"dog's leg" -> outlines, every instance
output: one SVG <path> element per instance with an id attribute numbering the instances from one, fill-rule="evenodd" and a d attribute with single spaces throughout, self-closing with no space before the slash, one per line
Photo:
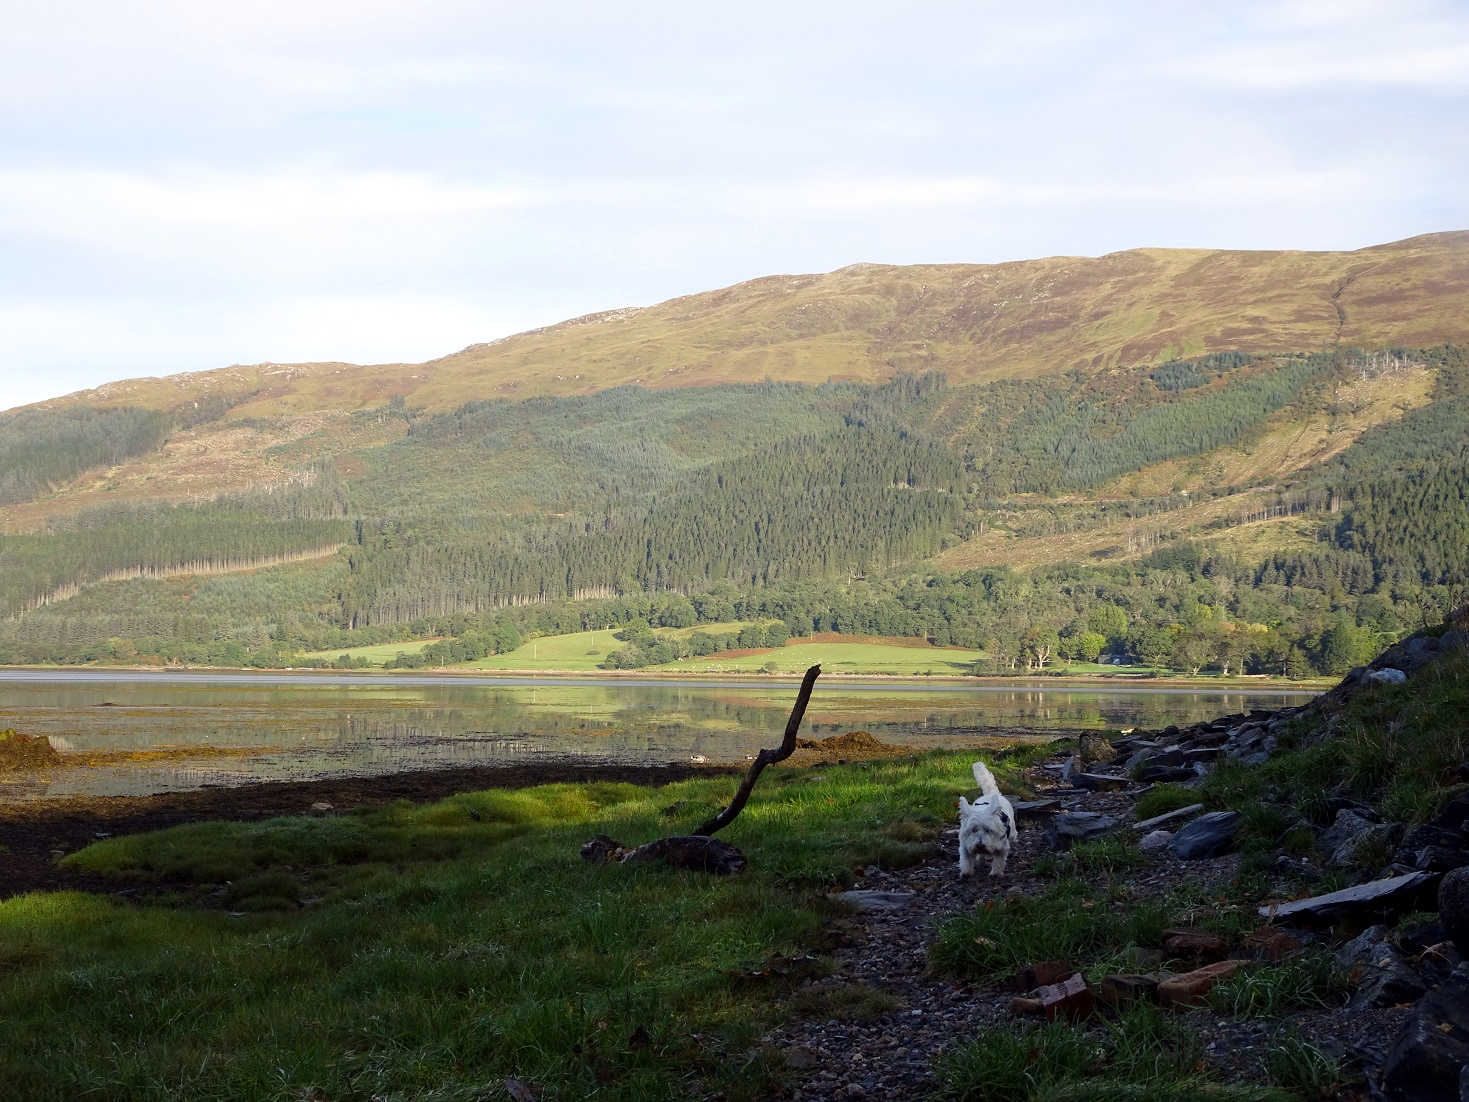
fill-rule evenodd
<path id="1" fill-rule="evenodd" d="M 1008 854 L 1002 853 L 992 857 L 991 865 L 989 873 L 991 877 L 1004 875 Z"/>
<path id="2" fill-rule="evenodd" d="M 959 868 L 958 879 L 961 881 L 969 877 L 973 874 L 974 868 L 972 858 L 968 851 L 962 845 L 959 850 Z"/>

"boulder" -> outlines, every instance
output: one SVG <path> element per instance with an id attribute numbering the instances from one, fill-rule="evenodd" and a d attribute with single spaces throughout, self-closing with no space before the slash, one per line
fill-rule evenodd
<path id="1" fill-rule="evenodd" d="M 1380 825 L 1382 821 L 1369 810 L 1354 805 L 1338 809 L 1332 826 L 1323 833 L 1320 840 L 1321 849 L 1329 853 L 1334 852 L 1342 845 Z"/>
<path id="2" fill-rule="evenodd" d="M 1076 842 L 1099 837 L 1116 829 L 1121 825 L 1119 820 L 1111 816 L 1095 812 L 1076 811 L 1059 813 L 1051 817 L 1047 825 L 1047 838 L 1052 847 L 1059 850 L 1067 850 Z"/>
<path id="3" fill-rule="evenodd" d="M 1265 904 L 1257 909 L 1261 917 L 1272 920 L 1290 919 L 1297 923 L 1330 922 L 1346 915 L 1393 914 L 1411 910 L 1427 896 L 1438 878 L 1435 874 L 1424 872 L 1411 872 L 1377 880 L 1317 896 L 1285 902 Z"/>
<path id="4" fill-rule="evenodd" d="M 1142 769 L 1152 766 L 1179 766 L 1185 762 L 1185 753 L 1181 746 L 1173 744 L 1171 745 L 1141 749 L 1126 762 L 1126 769 L 1136 776 Z"/>
<path id="5" fill-rule="evenodd" d="M 1232 977 L 1250 963 L 1240 960 L 1226 960 L 1216 962 L 1190 972 L 1164 979 L 1157 987 L 1158 1002 L 1164 1006 L 1187 1007 L 1199 1006 L 1207 1002 L 1208 993 L 1220 983 Z"/>
<path id="6" fill-rule="evenodd" d="M 1461 955 L 1469 958 L 1469 866 L 1452 870 L 1443 876 L 1438 893 L 1438 910 L 1441 923 L 1448 938 L 1454 943 Z"/>
<path id="7" fill-rule="evenodd" d="M 1382 1097 L 1397 1102 L 1462 1102 L 1465 1070 L 1469 1063 L 1469 972 L 1462 965 L 1447 980 L 1420 999 L 1391 1049 L 1383 1066 L 1380 1083 Z"/>
<path id="8" fill-rule="evenodd" d="M 1424 994 L 1426 985 L 1390 940 L 1391 931 L 1385 926 L 1375 924 L 1341 948 L 1336 955 L 1337 962 L 1346 970 L 1355 988 L 1350 1004 L 1354 1009 L 1387 1007 L 1414 1001 Z"/>
<path id="9" fill-rule="evenodd" d="M 1366 674 L 1366 680 L 1381 684 L 1403 684 L 1407 679 L 1407 675 L 1400 669 L 1389 667 L 1371 671 Z"/>
<path id="10" fill-rule="evenodd" d="M 1170 849 L 1174 856 L 1184 860 L 1194 860 L 1215 857 L 1229 852 L 1233 847 L 1241 820 L 1239 813 L 1232 811 L 1219 811 L 1208 813 L 1189 823 L 1175 833 L 1170 843 Z"/>
<path id="11" fill-rule="evenodd" d="M 1103 735 L 1094 733 L 1083 733 L 1079 740 L 1079 754 L 1083 765 L 1111 762 L 1117 755 L 1116 751 Z"/>

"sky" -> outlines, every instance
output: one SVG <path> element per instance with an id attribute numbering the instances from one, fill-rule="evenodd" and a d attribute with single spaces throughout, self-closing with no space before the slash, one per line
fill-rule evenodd
<path id="1" fill-rule="evenodd" d="M 705 10 L 689 3 L 499 3 L 494 0 L 261 0 L 229 5 L 210 0 L 7 0 L 0 59 L 0 409 L 119 379 L 270 361 L 417 361 L 586 312 L 655 302 L 768 274 L 826 271 L 855 262 L 992 262 L 1060 254 L 1093 255 L 1139 246 L 1349 249 L 1469 224 L 1469 4 L 1450 2 L 986 3 L 751 2 Z"/>

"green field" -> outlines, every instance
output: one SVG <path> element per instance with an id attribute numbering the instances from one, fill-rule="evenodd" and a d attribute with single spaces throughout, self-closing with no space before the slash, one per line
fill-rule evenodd
<path id="1" fill-rule="evenodd" d="M 313 659 L 334 661 L 344 654 L 350 659 L 364 659 L 371 665 L 380 667 L 400 653 L 415 654 L 437 640 L 433 639 L 424 639 L 363 646 L 343 649 L 309 652 L 299 656 L 304 659 Z"/>
<path id="2" fill-rule="evenodd" d="M 750 673 L 755 672 L 798 673 L 819 662 L 826 673 L 863 673 L 905 675 L 960 675 L 969 673 L 975 662 L 985 657 L 983 650 L 867 643 L 793 641 L 784 647 L 733 657 L 714 656 L 684 660 L 652 668 L 657 670 L 702 673 L 731 672 Z"/>

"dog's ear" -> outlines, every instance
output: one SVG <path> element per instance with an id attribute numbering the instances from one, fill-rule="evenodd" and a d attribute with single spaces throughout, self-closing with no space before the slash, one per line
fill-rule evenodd
<path id="1" fill-rule="evenodd" d="M 960 795 L 958 799 L 958 806 L 961 813 L 969 812 L 971 804 L 970 805 L 966 798 Z"/>

